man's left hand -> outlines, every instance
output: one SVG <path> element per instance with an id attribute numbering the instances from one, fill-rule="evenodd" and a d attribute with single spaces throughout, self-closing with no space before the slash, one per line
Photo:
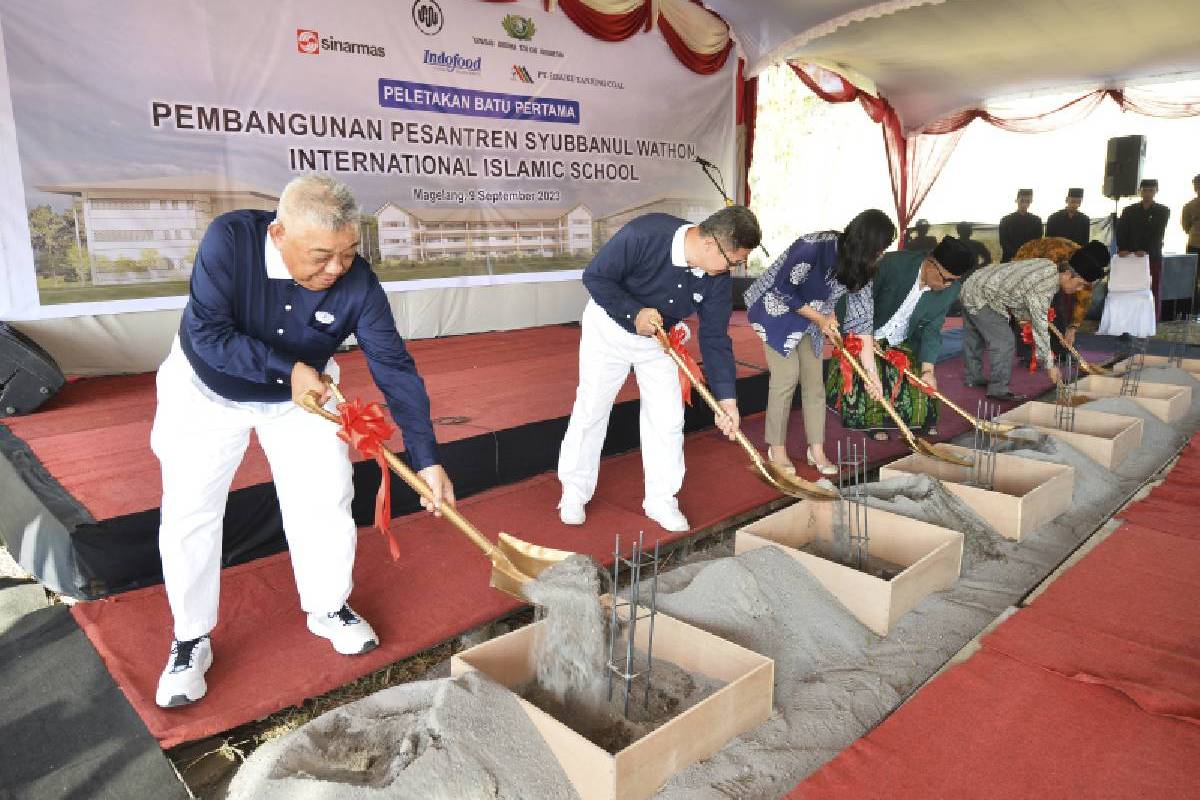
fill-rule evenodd
<path id="1" fill-rule="evenodd" d="M 938 385 L 935 372 L 932 369 L 921 373 L 921 380 L 933 390 L 938 390 Z"/>
<path id="2" fill-rule="evenodd" d="M 455 505 L 455 498 L 453 484 L 444 469 L 439 463 L 422 469 L 418 473 L 429 487 L 437 502 L 432 503 L 422 496 L 420 500 L 422 507 L 440 517 L 442 504 Z"/>
<path id="3" fill-rule="evenodd" d="M 740 422 L 740 416 L 737 405 L 736 399 L 727 399 L 718 401 L 718 404 L 724 413 L 715 415 L 715 422 L 720 431 L 731 440 L 735 440 Z"/>

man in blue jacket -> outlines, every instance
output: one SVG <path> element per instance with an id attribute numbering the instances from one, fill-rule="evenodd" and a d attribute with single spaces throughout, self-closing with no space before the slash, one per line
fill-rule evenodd
<path id="1" fill-rule="evenodd" d="M 583 272 L 583 282 L 591 296 L 581 318 L 580 379 L 569 424 L 561 446 L 557 473 L 563 488 L 559 509 L 564 524 L 581 525 L 597 482 L 600 456 L 614 399 L 633 368 L 640 392 L 640 437 L 645 483 L 643 507 L 646 515 L 669 531 L 686 531 L 690 527 L 675 499 L 684 478 L 683 435 L 683 405 L 677 367 L 653 336 L 656 326 L 670 328 L 696 312 L 699 318 L 699 338 L 705 380 L 725 413 L 715 420 L 722 432 L 733 438 L 740 420 L 735 397 L 735 368 L 731 341 L 727 330 L 732 310 L 731 269 L 744 263 L 750 251 L 760 244 L 761 232 L 753 213 L 741 206 L 731 206 L 715 213 L 699 225 L 665 214 L 648 214 L 628 222 L 599 251 Z"/>
<path id="2" fill-rule="evenodd" d="M 174 619 L 174 642 L 155 697 L 159 706 L 176 707 L 198 701 L 207 691 L 204 675 L 213 660 L 210 633 L 217 623 L 223 518 L 229 488 L 253 429 L 270 463 L 302 607 L 309 631 L 330 641 L 337 652 L 349 655 L 368 652 L 379 643 L 374 630 L 348 606 L 357 530 L 351 514 L 352 469 L 347 448 L 329 424 L 299 407 L 299 400 L 310 391 L 330 399 L 320 373 L 339 374 L 331 354 L 353 333 L 401 431 L 408 456 L 440 502 L 454 503 L 453 486 L 439 463 L 426 389 L 399 334 L 384 291 L 367 262 L 358 255 L 358 206 L 345 184 L 310 175 L 291 181 L 280 196 L 278 213 L 249 210 L 231 212 L 213 219 L 199 247 L 177 340 L 157 375 L 158 403 L 150 443 L 161 464 L 163 489 L 159 540 L 165 586 Z"/>

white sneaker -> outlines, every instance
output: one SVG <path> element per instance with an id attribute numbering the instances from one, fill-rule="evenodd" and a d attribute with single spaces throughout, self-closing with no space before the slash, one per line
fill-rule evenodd
<path id="1" fill-rule="evenodd" d="M 647 516 L 666 530 L 672 532 L 687 532 L 690 528 L 689 522 L 679 509 L 673 498 L 670 502 L 644 503 L 644 510 Z"/>
<path id="2" fill-rule="evenodd" d="M 559 516 L 563 524 L 576 526 L 584 524 L 586 517 L 585 509 L 583 504 L 565 499 L 559 503 Z"/>
<path id="3" fill-rule="evenodd" d="M 210 637 L 205 635 L 195 639 L 181 642 L 177 640 L 173 641 L 169 658 L 159 681 L 156 693 L 156 705 L 165 708 L 176 708 L 199 701 L 206 693 L 207 687 L 204 675 L 212 664 L 212 653 Z"/>
<path id="4" fill-rule="evenodd" d="M 376 633 L 368 623 L 353 611 L 348 604 L 344 604 L 338 611 L 327 613 L 307 613 L 307 626 L 313 634 L 330 640 L 335 650 L 342 655 L 354 655 L 366 653 L 377 647 L 379 643 Z"/>

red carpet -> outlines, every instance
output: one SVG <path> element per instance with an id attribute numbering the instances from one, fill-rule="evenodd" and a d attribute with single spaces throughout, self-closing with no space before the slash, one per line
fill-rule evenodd
<path id="1" fill-rule="evenodd" d="M 1013 797 L 1148 798 L 1194 797 L 1200 780 L 1200 538 L 1177 499 L 1193 490 L 1200 458 L 1195 437 L 1164 484 L 1122 516 L 1175 515 L 1173 530 L 1126 523 L 1055 580 L 1031 605 L 1017 612 L 983 640 L 981 651 L 928 684 L 908 703 L 793 790 L 787 798 L 1009 798 Z"/>
<path id="2" fill-rule="evenodd" d="M 98 520 L 159 507 L 161 496 L 160 468 L 148 444 L 155 405 L 154 374 L 83 379 L 71 382 L 36 415 L 6 418 L 4 424 L 29 445 L 44 467 Z M 549 326 L 537 328 L 414 341 L 408 344 L 427 385 L 438 441 L 446 442 L 570 414 L 577 384 L 579 327 L 575 326 Z M 730 328 L 740 377 L 763 371 L 762 343 L 739 314 Z M 347 395 L 382 402 L 360 351 L 337 355 Z M 269 466 L 254 439 L 235 477 L 232 490 L 270 481 Z M 636 398 L 636 384 L 631 376 L 617 401 Z M 390 442 L 394 451 L 403 449 L 398 432 Z M 699 353 L 694 337 L 690 346 L 698 359 Z M 451 421 L 455 417 L 467 417 L 465 424 Z M 436 423 L 442 417 L 452 424 Z"/>
<path id="3" fill-rule="evenodd" d="M 834 798 L 948 799 L 1083 798 L 1090 800 L 1175 800 L 1193 796 L 1200 777 L 1200 726 L 1145 713 L 1121 694 L 1102 687 L 1071 680 L 986 649 L 940 676 L 865 737 L 857 741 L 786 796 L 790 800 Z"/>
<path id="4" fill-rule="evenodd" d="M 71 610 L 96 647 L 116 681 L 153 734 L 166 747 L 214 734 L 334 689 L 387 664 L 458 635 L 517 607 L 516 600 L 487 587 L 490 564 L 466 539 L 446 523 L 422 514 L 394 520 L 404 551 L 399 562 L 391 562 L 378 532 L 361 529 L 352 603 L 375 626 L 383 641 L 378 649 L 362 657 L 342 657 L 306 631 L 286 552 L 223 571 L 221 621 L 212 635 L 216 662 L 208 674 L 209 694 L 201 704 L 167 712 L 154 706 L 153 693 L 170 644 L 170 615 L 161 585 L 77 605 Z M 604 461 L 596 498 L 588 506 L 588 524 L 580 529 L 561 525 L 555 507 L 561 488 L 550 474 L 465 499 L 460 509 L 479 529 L 492 536 L 501 529 L 533 543 L 586 553 L 609 564 L 615 534 L 621 534 L 624 547 L 643 529 L 650 545 L 656 539 L 671 540 L 687 534 L 667 534 L 643 516 L 640 508 L 642 477 L 639 452 Z M 741 449 L 710 431 L 689 436 L 686 449 L 689 470 L 680 501 L 694 529 L 701 529 L 763 504 L 777 495 L 748 472 Z"/>

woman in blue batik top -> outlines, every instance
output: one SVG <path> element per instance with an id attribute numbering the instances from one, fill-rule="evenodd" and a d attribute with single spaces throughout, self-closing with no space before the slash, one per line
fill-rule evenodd
<path id="1" fill-rule="evenodd" d="M 826 335 L 840 331 L 834 308 L 840 297 L 847 296 L 847 310 L 842 328 L 863 338 L 864 352 L 872 352 L 873 308 L 871 282 L 878 259 L 896 238 L 896 227 L 884 212 L 872 208 L 857 215 L 842 232 L 828 231 L 808 234 L 797 239 L 745 293 L 748 319 L 764 343 L 765 356 L 770 373 L 765 435 L 770 460 L 786 470 L 795 471 L 786 449 L 788 419 L 797 384 L 801 387 L 808 462 L 826 476 L 838 473 L 824 451 L 825 410 L 822 368 L 823 351 Z M 875 360 L 871 358 L 862 360 L 869 377 L 868 392 L 875 400 L 882 396 Z"/>

